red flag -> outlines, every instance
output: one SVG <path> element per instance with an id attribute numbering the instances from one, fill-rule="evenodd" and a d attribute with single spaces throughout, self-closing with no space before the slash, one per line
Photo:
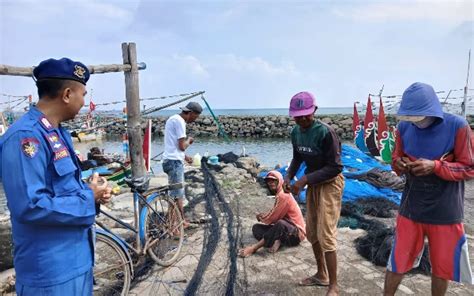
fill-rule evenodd
<path id="1" fill-rule="evenodd" d="M 89 105 L 90 109 L 91 112 L 95 110 L 96 109 L 96 105 L 91 101 L 93 100 L 91 100 Z"/>
<path id="2" fill-rule="evenodd" d="M 148 120 L 143 141 L 143 145 L 142 147 L 143 151 L 143 155 L 145 162 L 145 167 L 148 173 L 149 171 L 150 173 L 150 168 L 151 158 L 150 160 L 151 154 L 151 131 L 152 121 Z"/>

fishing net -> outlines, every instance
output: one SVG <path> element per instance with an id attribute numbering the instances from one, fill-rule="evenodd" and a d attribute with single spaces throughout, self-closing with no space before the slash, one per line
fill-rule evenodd
<path id="1" fill-rule="evenodd" d="M 229 153 L 222 154 L 218 154 L 219 161 L 226 163 L 234 163 L 238 160 L 239 156 L 232 152 L 227 152 Z"/>
<path id="2" fill-rule="evenodd" d="M 394 232 L 394 228 L 387 225 L 381 221 L 365 217 L 368 216 L 383 218 L 394 218 L 398 205 L 386 199 L 380 198 L 366 198 L 360 199 L 353 202 L 344 202 L 341 208 L 341 217 L 337 227 L 348 227 L 352 229 L 362 229 L 366 230 L 367 234 L 355 240 L 356 250 L 360 255 L 376 265 L 381 266 L 386 266 L 388 261 L 393 243 Z M 430 274 L 431 266 L 429 260 L 428 249 L 426 246 L 418 268 L 414 269 L 413 272 L 419 272 L 425 274 Z"/>

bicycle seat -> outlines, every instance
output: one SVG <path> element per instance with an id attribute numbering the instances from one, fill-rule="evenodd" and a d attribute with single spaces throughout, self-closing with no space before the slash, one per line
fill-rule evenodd
<path id="1" fill-rule="evenodd" d="M 145 175 L 145 176 L 137 178 L 125 178 L 124 180 L 127 185 L 133 190 L 131 191 L 136 191 L 140 193 L 142 193 L 148 190 L 150 178 L 148 175 Z"/>

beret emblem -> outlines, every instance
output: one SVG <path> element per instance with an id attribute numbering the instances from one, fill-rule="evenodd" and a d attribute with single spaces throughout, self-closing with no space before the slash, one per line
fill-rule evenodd
<path id="1" fill-rule="evenodd" d="M 84 75 L 86 71 L 83 67 L 79 65 L 75 65 L 75 68 L 74 75 L 81 79 L 84 79 Z"/>

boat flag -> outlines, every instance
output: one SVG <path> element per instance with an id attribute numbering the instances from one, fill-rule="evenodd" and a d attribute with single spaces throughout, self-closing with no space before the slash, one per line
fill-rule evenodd
<path id="1" fill-rule="evenodd" d="M 395 142 L 392 133 L 387 126 L 382 99 L 380 97 L 380 105 L 378 118 L 377 135 L 378 144 L 380 155 L 382 159 L 385 163 L 392 163 L 392 154 L 395 144 Z"/>
<path id="2" fill-rule="evenodd" d="M 89 106 L 90 112 L 94 111 L 96 109 L 96 105 L 94 104 L 92 100 L 91 99 Z"/>
<path id="3" fill-rule="evenodd" d="M 366 146 L 365 144 L 364 137 L 364 129 L 363 125 L 360 120 L 358 114 L 356 103 L 354 103 L 354 108 L 353 119 L 352 128 L 354 135 L 354 142 L 355 144 L 359 149 L 360 150 L 365 153 L 369 153 L 369 151 Z"/>
<path id="4" fill-rule="evenodd" d="M 364 137 L 365 143 L 371 155 L 375 157 L 376 156 L 380 156 L 377 143 L 376 127 L 373 115 L 372 109 L 372 105 L 371 100 L 369 94 L 367 104 L 366 113 L 364 121 Z"/>

